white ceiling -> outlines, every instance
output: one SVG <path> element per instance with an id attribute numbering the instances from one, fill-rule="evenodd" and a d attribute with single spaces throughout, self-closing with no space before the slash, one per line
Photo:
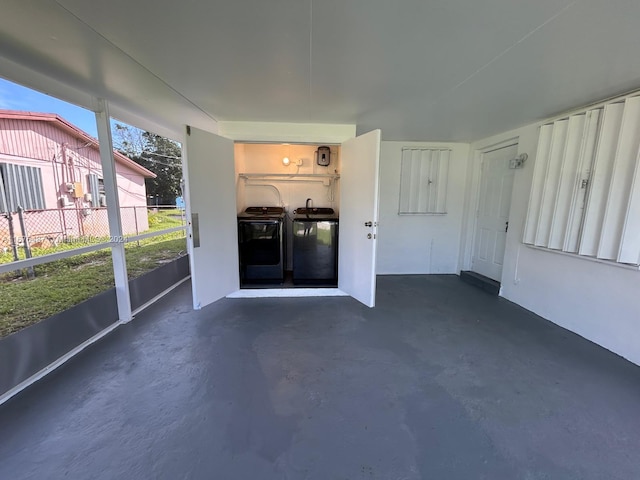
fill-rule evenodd
<path id="1" fill-rule="evenodd" d="M 268 0 L 181 0 L 112 0 L 101 2 L 74 0 L 4 0 L 0 20 L 0 75 L 84 103 L 88 95 L 109 98 L 114 114 L 176 132 L 184 123 L 211 129 L 216 120 L 233 120 L 357 124 L 359 133 L 380 127 L 386 140 L 471 141 L 541 119 L 609 96 L 640 88 L 640 62 L 636 61 L 640 38 L 640 3 L 636 0 Z"/>

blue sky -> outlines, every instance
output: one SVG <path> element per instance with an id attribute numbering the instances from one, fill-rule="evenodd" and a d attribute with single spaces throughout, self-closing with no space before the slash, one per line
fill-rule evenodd
<path id="1" fill-rule="evenodd" d="M 0 78 L 0 109 L 19 110 L 46 113 L 56 113 L 68 121 L 86 132 L 93 137 L 97 137 L 97 131 L 94 113 L 85 109 L 57 99 L 48 95 L 43 94 Z"/>

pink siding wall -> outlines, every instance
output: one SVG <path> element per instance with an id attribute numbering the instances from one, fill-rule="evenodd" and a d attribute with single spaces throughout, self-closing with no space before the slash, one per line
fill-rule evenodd
<path id="1" fill-rule="evenodd" d="M 41 168 L 46 209 L 61 209 L 60 196 L 67 196 L 71 203 L 64 215 L 69 221 L 61 221 L 61 212 L 43 212 L 31 214 L 27 227 L 31 234 L 58 231 L 61 224 L 67 224 L 66 235 L 108 235 L 108 230 L 105 211 L 88 209 L 92 206 L 82 198 L 75 199 L 68 195 L 62 186 L 67 182 L 81 182 L 84 193 L 89 192 L 87 174 L 92 173 L 101 176 L 102 172 L 99 151 L 93 146 L 89 146 L 83 141 L 56 127 L 54 122 L 45 121 L 5 119 L 0 118 L 0 162 L 32 166 Z M 143 175 L 116 161 L 116 170 L 120 207 L 131 207 L 138 206 L 133 214 L 134 208 L 123 208 L 121 213 L 124 233 L 129 234 L 146 231 L 148 227 L 146 204 L 146 191 Z M 52 225 L 49 231 L 43 225 Z M 63 164 L 66 157 L 67 165 Z"/>
<path id="2" fill-rule="evenodd" d="M 51 187 L 57 175 L 60 185 L 53 185 L 53 193 L 49 187 L 46 193 L 47 208 L 55 208 L 59 207 L 57 199 L 62 193 L 59 188 L 62 183 L 76 181 L 81 182 L 85 191 L 88 191 L 87 173 L 96 173 L 101 175 L 101 164 L 98 150 L 54 126 L 54 122 L 5 119 L 0 118 L 0 154 L 5 154 L 3 161 L 10 161 L 9 157 L 17 157 L 11 163 L 27 164 L 41 167 L 43 176 L 48 178 L 47 184 Z M 120 202 L 121 206 L 146 205 L 146 194 L 143 176 L 120 163 L 116 163 L 116 168 Z M 65 155 L 73 167 L 65 168 L 62 161 Z"/>

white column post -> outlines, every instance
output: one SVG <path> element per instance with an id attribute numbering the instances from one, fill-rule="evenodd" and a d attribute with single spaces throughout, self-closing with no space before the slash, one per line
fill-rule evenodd
<path id="1" fill-rule="evenodd" d="M 117 186 L 117 181 L 109 114 L 107 102 L 103 99 L 98 99 L 98 108 L 96 112 L 96 118 L 100 153 L 106 200 L 109 228 L 111 239 L 111 249 L 119 318 L 121 322 L 129 322 L 132 318 L 132 313 L 127 272 L 124 243 Z"/>

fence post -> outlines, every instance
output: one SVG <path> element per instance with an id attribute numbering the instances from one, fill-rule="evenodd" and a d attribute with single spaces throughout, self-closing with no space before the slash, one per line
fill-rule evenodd
<path id="1" fill-rule="evenodd" d="M 77 208 L 77 203 L 75 203 L 74 206 L 75 207 L 76 219 L 78 227 L 79 236 L 84 237 L 85 237 L 84 220 L 81 214 L 81 210 Z"/>
<path id="2" fill-rule="evenodd" d="M 32 258 L 31 249 L 30 250 L 29 240 L 24 220 L 23 209 L 20 205 L 17 209 L 23 240 L 23 246 L 25 253 L 25 258 Z M 34 267 L 27 267 L 27 278 L 34 278 L 35 276 Z"/>
<path id="3" fill-rule="evenodd" d="M 67 237 L 67 227 L 66 216 L 66 212 L 64 208 L 60 208 L 59 211 L 60 212 L 61 224 L 63 239 L 64 242 L 67 242 L 68 238 Z"/>
<path id="4" fill-rule="evenodd" d="M 7 219 L 12 252 L 13 254 L 14 261 L 19 261 L 19 258 L 14 229 L 13 222 L 13 217 L 10 212 L 6 212 L 3 216 Z M 17 276 L 21 274 L 21 270 L 16 270 L 12 273 Z"/>
<path id="5" fill-rule="evenodd" d="M 133 206 L 134 213 L 134 217 L 135 227 L 136 236 L 139 235 L 138 221 L 137 216 L 137 207 L 135 206 Z M 140 246 L 140 242 L 138 239 L 137 244 L 138 248 Z"/>
<path id="6" fill-rule="evenodd" d="M 10 237 L 11 245 L 14 261 L 18 261 L 19 259 L 16 241 L 15 237 L 15 233 L 13 225 L 13 218 L 11 213 L 7 212 L 4 215 L 8 222 L 9 232 Z"/>

